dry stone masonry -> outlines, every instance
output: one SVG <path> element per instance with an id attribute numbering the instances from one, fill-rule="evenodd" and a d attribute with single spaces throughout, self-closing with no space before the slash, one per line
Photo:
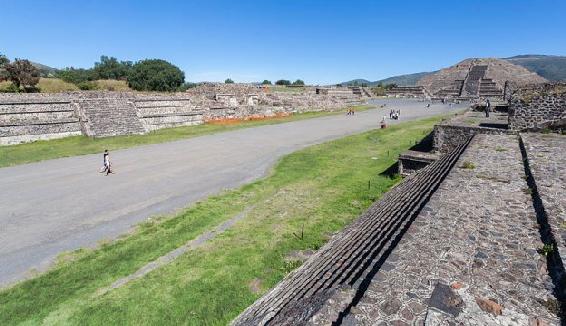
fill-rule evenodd
<path id="1" fill-rule="evenodd" d="M 270 92 L 269 88 L 264 88 L 248 85 L 207 84 L 190 90 L 185 94 L 174 94 L 166 95 L 153 93 L 115 92 L 78 92 L 54 94 L 0 94 L 0 145 L 14 144 L 42 139 L 60 138 L 72 135 L 84 135 L 94 137 L 140 134 L 163 128 L 201 124 L 213 120 L 262 118 L 308 111 L 331 111 L 362 103 L 369 93 L 359 88 L 342 88 L 339 92 L 322 94 L 317 94 L 314 88 L 305 88 L 300 92 Z"/>
<path id="2" fill-rule="evenodd" d="M 517 90 L 511 97 L 509 109 L 509 128 L 515 130 L 523 130 L 560 129 L 566 129 L 566 84 L 547 84 L 529 87 Z"/>

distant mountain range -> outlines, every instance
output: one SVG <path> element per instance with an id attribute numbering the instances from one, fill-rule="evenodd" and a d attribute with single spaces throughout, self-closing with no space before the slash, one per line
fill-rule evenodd
<path id="1" fill-rule="evenodd" d="M 566 81 L 566 56 L 538 55 L 520 55 L 503 59 L 515 64 L 522 66 L 531 71 L 551 81 Z M 375 86 L 379 84 L 396 84 L 402 86 L 413 86 L 424 76 L 435 73 L 436 71 L 424 72 L 402 75 L 395 76 L 375 81 L 370 81 L 363 79 L 357 79 L 342 83 L 342 85 L 350 85 L 357 81 L 357 85 L 366 84 L 370 86 Z"/>

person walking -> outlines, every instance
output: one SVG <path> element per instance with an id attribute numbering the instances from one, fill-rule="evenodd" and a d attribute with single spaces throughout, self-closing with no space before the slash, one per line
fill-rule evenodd
<path id="1" fill-rule="evenodd" d="M 491 109 L 491 104 L 489 99 L 486 100 L 485 112 L 486 118 L 489 118 Z"/>
<path id="2" fill-rule="evenodd" d="M 107 172 L 106 173 L 106 175 L 113 173 L 111 169 L 111 165 L 109 157 L 109 153 L 107 149 L 106 148 L 103 154 L 103 167 L 100 172 L 101 173 Z"/>

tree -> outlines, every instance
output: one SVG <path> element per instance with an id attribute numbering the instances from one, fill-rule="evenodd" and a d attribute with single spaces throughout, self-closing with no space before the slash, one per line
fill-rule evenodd
<path id="1" fill-rule="evenodd" d="M 92 69 L 88 69 L 68 67 L 64 69 L 60 70 L 56 73 L 56 77 L 61 79 L 67 82 L 72 83 L 76 85 L 83 84 L 87 82 L 95 80 L 95 75 Z"/>
<path id="2" fill-rule="evenodd" d="M 262 83 L 262 85 L 272 85 L 271 81 L 267 80 L 264 80 Z"/>
<path id="3" fill-rule="evenodd" d="M 303 80 L 299 79 L 295 80 L 292 84 L 292 85 L 299 86 L 304 86 L 305 84 Z"/>
<path id="4" fill-rule="evenodd" d="M 25 91 L 34 91 L 36 90 L 35 86 L 38 84 L 40 77 L 40 73 L 38 69 L 32 65 L 29 60 L 21 60 L 17 59 L 11 63 L 5 64 L 5 68 L 8 73 L 9 78 L 12 82 L 17 88 L 23 87 Z"/>
<path id="5" fill-rule="evenodd" d="M 112 57 L 104 56 L 100 56 L 100 62 L 96 62 L 93 69 L 94 77 L 97 79 L 106 79 L 125 80 L 132 69 L 133 65 L 132 61 L 123 61 L 119 62 L 116 58 Z"/>
<path id="6" fill-rule="evenodd" d="M 184 82 L 185 75 L 179 68 L 164 60 L 156 59 L 148 59 L 140 61 L 133 65 L 132 70 L 128 77 L 128 85 L 133 89 L 141 91 L 167 91 L 171 92 L 177 90 Z"/>
<path id="7" fill-rule="evenodd" d="M 234 82 L 232 79 L 228 78 L 225 80 L 225 84 L 233 84 Z"/>
<path id="8" fill-rule="evenodd" d="M 9 77 L 7 72 L 5 68 L 6 65 L 10 63 L 10 60 L 4 55 L 0 53 L 0 81 L 5 80 Z"/>
<path id="9" fill-rule="evenodd" d="M 278 85 L 282 85 L 286 86 L 291 84 L 292 83 L 288 80 L 277 80 L 275 84 Z"/>

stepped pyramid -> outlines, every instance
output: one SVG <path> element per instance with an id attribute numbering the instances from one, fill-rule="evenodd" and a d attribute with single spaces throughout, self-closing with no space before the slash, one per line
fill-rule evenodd
<path id="1" fill-rule="evenodd" d="M 466 97 L 502 97 L 505 84 L 507 81 L 513 86 L 518 87 L 533 84 L 545 83 L 547 80 L 535 73 L 531 72 L 525 68 L 500 59 L 490 58 L 471 58 L 460 62 L 453 66 L 441 70 L 436 73 L 426 76 L 419 80 L 417 85 L 425 87 L 431 94 L 441 97 L 455 97 L 459 96 Z"/>

